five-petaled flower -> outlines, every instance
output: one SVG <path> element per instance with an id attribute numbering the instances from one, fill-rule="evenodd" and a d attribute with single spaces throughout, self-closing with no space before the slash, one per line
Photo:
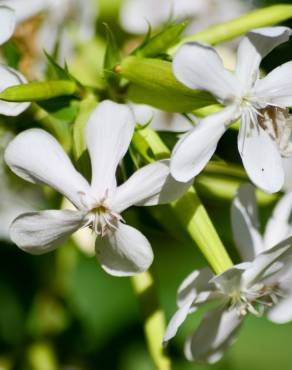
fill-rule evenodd
<path id="1" fill-rule="evenodd" d="M 222 61 L 214 49 L 207 45 L 199 43 L 189 43 L 182 46 L 174 57 L 173 66 L 174 73 L 177 79 L 190 88 L 205 90 L 213 94 L 219 102 L 226 106 L 223 110 L 202 120 L 200 124 L 178 142 L 173 151 L 171 162 L 171 172 L 177 180 L 186 181 L 195 176 L 202 170 L 215 151 L 219 140 L 229 126 L 240 118 L 241 124 L 238 139 L 238 148 L 245 168 L 252 182 L 267 192 L 275 192 L 281 189 L 284 181 L 284 173 L 281 158 L 292 155 L 291 133 L 292 129 L 292 123 L 287 109 L 292 103 L 292 62 L 288 62 L 275 69 L 262 79 L 258 78 L 260 74 L 259 66 L 262 58 L 266 56 L 273 48 L 288 40 L 291 34 L 291 29 L 284 27 L 268 27 L 253 30 L 246 35 L 241 42 L 238 49 L 236 71 L 233 73 L 224 68 Z"/>
<path id="2" fill-rule="evenodd" d="M 118 104 L 108 101 L 104 101 L 98 105 L 91 115 L 86 130 L 86 140 L 92 166 L 92 180 L 90 186 L 86 180 L 73 166 L 69 158 L 56 140 L 44 130 L 38 129 L 27 130 L 18 135 L 8 146 L 5 153 L 5 161 L 16 174 L 29 182 L 47 184 L 62 194 L 74 204 L 77 210 L 50 210 L 23 214 L 16 218 L 12 224 L 10 230 L 11 239 L 22 249 L 33 254 L 40 254 L 53 250 L 72 233 L 83 227 L 89 226 L 97 234 L 96 245 L 97 258 L 106 271 L 116 276 L 126 276 L 145 271 L 153 261 L 153 253 L 149 242 L 138 230 L 125 224 L 121 215 L 124 210 L 133 205 L 148 206 L 170 202 L 185 192 L 189 184 L 180 183 L 171 178 L 168 160 L 157 161 L 140 169 L 131 176 L 124 184 L 117 186 L 115 174 L 119 163 L 128 149 L 133 133 L 135 124 L 132 112 L 128 106 Z"/>
<path id="3" fill-rule="evenodd" d="M 244 184 L 239 190 L 233 202 L 231 212 L 233 233 L 238 249 L 245 262 L 234 266 L 215 277 L 209 268 L 195 271 L 186 278 L 178 290 L 178 310 L 170 321 L 165 337 L 165 343 L 173 337 L 189 313 L 196 311 L 202 305 L 209 302 L 219 302 L 218 306 L 208 311 L 196 331 L 190 336 L 185 345 L 185 353 L 188 359 L 212 363 L 218 361 L 222 356 L 224 352 L 233 342 L 246 314 L 250 313 L 259 316 L 265 313 L 271 321 L 278 323 L 284 323 L 292 320 L 292 289 L 291 285 L 292 273 L 292 236 L 284 240 L 282 239 L 292 234 L 292 227 L 276 229 L 278 224 L 288 223 L 288 213 L 286 212 L 287 221 L 281 211 L 284 205 L 280 202 L 275 209 L 273 216 L 267 226 L 263 239 L 259 233 L 254 188 L 248 184 Z M 283 240 L 275 245 L 275 241 Z M 277 235 L 275 240 L 275 231 Z"/>

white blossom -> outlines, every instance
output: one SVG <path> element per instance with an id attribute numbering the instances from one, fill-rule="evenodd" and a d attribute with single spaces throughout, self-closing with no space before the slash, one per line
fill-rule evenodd
<path id="1" fill-rule="evenodd" d="M 199 43 L 191 43 L 183 45 L 179 50 L 174 58 L 173 69 L 177 79 L 190 88 L 205 90 L 213 94 L 226 108 L 202 120 L 200 124 L 181 140 L 177 144 L 174 149 L 171 161 L 171 170 L 174 177 L 181 181 L 186 181 L 195 176 L 202 170 L 215 151 L 219 140 L 229 126 L 237 120 L 242 120 L 238 140 L 238 148 L 245 168 L 252 182 L 267 192 L 276 192 L 282 188 L 284 180 L 284 172 L 281 158 L 292 155 L 290 142 L 291 130 L 291 121 L 286 108 L 292 104 L 292 83 L 290 82 L 292 73 L 292 62 L 288 62 L 275 69 L 264 78 L 260 79 L 259 66 L 262 58 L 266 56 L 274 47 L 288 40 L 291 34 L 291 29 L 284 27 L 268 27 L 253 30 L 245 36 L 238 47 L 236 69 L 234 73 L 224 68 L 221 59 L 213 48 L 207 45 Z"/>
<path id="2" fill-rule="evenodd" d="M 120 161 L 124 156 L 129 146 L 134 130 L 134 118 L 129 107 L 108 101 L 104 101 L 98 105 L 91 115 L 86 130 L 86 139 L 88 151 L 91 159 L 92 173 L 91 186 L 87 181 L 73 166 L 69 158 L 54 137 L 40 129 L 30 129 L 19 134 L 8 146 L 5 153 L 5 161 L 16 174 L 29 182 L 47 184 L 65 196 L 75 206 L 77 210 L 51 210 L 29 213 L 21 215 L 15 219 L 10 228 L 11 239 L 22 249 L 33 254 L 41 254 L 55 249 L 70 235 L 78 229 L 89 226 L 96 235 L 96 255 L 103 268 L 111 274 L 121 276 L 131 275 L 146 270 L 152 262 L 153 254 L 150 244 L 143 234 L 134 228 L 126 224 L 121 214 L 126 209 L 133 205 L 140 206 L 149 206 L 168 202 L 178 197 L 188 188 L 190 184 L 178 183 L 170 176 L 169 161 L 163 160 L 148 165 L 135 172 L 124 184 L 117 186 L 115 173 Z"/>
<path id="3" fill-rule="evenodd" d="M 217 306 L 207 312 L 196 331 L 190 336 L 185 345 L 185 353 L 188 359 L 212 363 L 218 361 L 222 356 L 224 352 L 235 340 L 239 329 L 244 319 L 248 313 L 259 316 L 265 313 L 270 320 L 276 323 L 285 323 L 292 320 L 292 237 L 283 240 L 287 235 L 285 228 L 278 228 L 285 216 L 277 206 L 271 219 L 268 223 L 264 237 L 260 236 L 254 189 L 251 185 L 245 184 L 239 190 L 233 202 L 231 212 L 233 234 L 237 246 L 244 262 L 234 266 L 219 275 L 215 276 L 209 268 L 195 271 L 186 278 L 178 290 L 178 310 L 169 323 L 165 337 L 165 343 L 173 337 L 188 315 L 204 304 L 210 302 L 218 302 Z M 278 233 L 276 245 L 273 232 Z M 291 226 L 288 235 L 292 235 Z"/>

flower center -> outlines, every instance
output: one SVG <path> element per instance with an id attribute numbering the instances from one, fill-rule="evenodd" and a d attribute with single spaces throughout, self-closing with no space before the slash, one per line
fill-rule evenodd
<path id="1" fill-rule="evenodd" d="M 93 231 L 99 236 L 103 237 L 113 230 L 116 230 L 118 226 L 118 222 L 123 220 L 122 216 L 109 208 L 105 203 L 102 202 L 95 205 L 95 207 L 90 210 L 90 225 Z"/>
<path id="2" fill-rule="evenodd" d="M 284 297 L 284 294 L 278 286 L 279 285 L 267 286 L 260 284 L 245 292 L 239 291 L 234 291 L 229 294 L 229 300 L 228 304 L 231 309 L 236 309 L 238 316 L 240 317 L 245 316 L 248 312 L 256 316 L 262 316 L 265 310 L 275 305 L 280 299 Z"/>

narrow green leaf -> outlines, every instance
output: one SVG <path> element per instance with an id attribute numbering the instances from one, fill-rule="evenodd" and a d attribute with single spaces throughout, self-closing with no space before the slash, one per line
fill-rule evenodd
<path id="1" fill-rule="evenodd" d="M 181 22 L 183 23 L 169 25 L 169 26 L 157 34 L 152 37 L 147 41 L 137 48 L 132 54 L 137 56 L 146 57 L 153 57 L 158 56 L 166 52 L 168 48 L 178 43 L 181 36 L 187 25 L 187 22 Z"/>
<path id="2" fill-rule="evenodd" d="M 120 54 L 118 46 L 114 35 L 109 27 L 105 24 L 104 24 L 106 29 L 107 39 L 107 45 L 104 60 L 104 75 L 106 80 L 110 85 L 115 86 L 117 85 L 119 80 L 119 75 L 115 74 L 113 70 L 116 65 L 120 62 Z"/>
<path id="3" fill-rule="evenodd" d="M 44 50 L 45 55 L 49 62 L 51 67 L 52 67 L 53 72 L 50 76 L 51 80 L 53 78 L 63 80 L 70 80 L 72 79 L 69 72 L 67 68 L 64 68 L 59 65 L 52 56 L 45 51 Z"/>

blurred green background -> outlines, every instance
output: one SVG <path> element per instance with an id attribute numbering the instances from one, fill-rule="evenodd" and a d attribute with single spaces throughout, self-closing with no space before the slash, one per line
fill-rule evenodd
<path id="1" fill-rule="evenodd" d="M 0 370 L 154 370 L 145 342 L 139 312 L 139 307 L 129 279 L 111 277 L 102 270 L 94 258 L 85 254 L 70 240 L 55 252 L 47 255 L 34 257 L 24 253 L 7 241 L 0 241 Z M 210 366 L 188 363 L 183 356 L 183 342 L 199 321 L 203 312 L 199 312 L 188 319 L 175 339 L 170 343 L 169 350 L 175 370 L 290 370 L 292 366 L 292 324 L 276 326 L 265 319 L 248 318 L 241 331 L 237 342 L 218 364 Z M 191 271 L 205 264 L 196 247 L 172 220 L 166 207 L 148 210 L 132 209 L 125 216 L 151 240 L 155 255 L 152 269 L 158 283 L 159 297 L 168 321 L 176 308 L 175 300 L 177 287 Z M 95 40 L 79 46 L 77 55 L 72 61 L 72 69 L 82 78 L 91 80 L 96 68 L 101 68 L 99 55 L 104 52 L 104 29 L 101 22 L 106 21 L 117 35 L 121 44 L 130 36 L 120 29 L 117 20 L 120 1 L 103 0 L 100 5 L 100 13 L 96 27 L 99 36 Z M 211 198 L 202 186 L 199 193 L 232 256 L 237 259 L 230 230 L 229 219 L 230 201 Z M 236 133 L 232 131 L 219 143 L 218 154 L 223 158 L 239 164 L 239 159 L 236 153 Z M 275 50 L 264 62 L 263 66 L 267 71 L 292 57 L 291 42 Z M 40 196 L 52 207 L 61 201 L 46 189 Z M 19 127 L 15 119 L 5 119 L 1 117 L 2 126 L 17 131 Z M 22 116 L 22 127 L 34 126 L 34 122 L 29 112 Z M 25 197 L 23 182 L 18 184 L 15 191 L 20 193 L 12 201 L 19 202 L 18 198 Z M 271 209 L 271 204 L 261 209 L 263 224 Z M 278 2 L 272 1 L 256 1 L 253 6 L 261 6 Z M 83 69 L 84 58 L 91 68 Z M 0 211 L 5 197 L 0 195 Z M 65 128 L 68 123 L 65 118 L 63 123 Z M 13 183 L 17 180 L 9 174 Z M 166 230 L 162 224 L 169 224 Z"/>

